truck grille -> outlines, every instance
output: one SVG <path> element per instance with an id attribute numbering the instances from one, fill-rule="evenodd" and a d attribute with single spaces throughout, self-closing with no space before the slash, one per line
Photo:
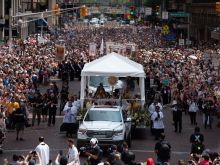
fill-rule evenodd
<path id="1" fill-rule="evenodd" d="M 88 130 L 87 132 L 87 136 L 91 138 L 112 138 L 113 134 L 113 132 L 111 131 L 102 131 L 92 130 Z"/>

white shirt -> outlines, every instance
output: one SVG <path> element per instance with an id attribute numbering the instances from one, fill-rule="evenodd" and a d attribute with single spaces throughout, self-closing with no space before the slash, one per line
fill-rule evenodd
<path id="1" fill-rule="evenodd" d="M 198 106 L 195 102 L 191 102 L 189 105 L 189 112 L 197 112 L 199 110 Z"/>
<path id="2" fill-rule="evenodd" d="M 153 122 L 153 128 L 156 129 L 163 129 L 164 127 L 163 119 L 164 117 L 163 113 L 161 111 L 159 112 L 160 118 L 159 117 L 156 121 L 157 116 L 158 118 L 158 114 L 156 111 L 152 114 L 151 119 Z"/>
<path id="3" fill-rule="evenodd" d="M 49 160 L 50 158 L 49 151 L 50 153 L 49 147 L 46 143 L 42 142 L 36 147 L 35 151 L 38 152 L 42 162 L 42 165 L 46 165 L 49 164 Z"/>
<path id="4" fill-rule="evenodd" d="M 78 161 L 79 163 L 79 154 L 77 149 L 73 144 L 72 148 L 69 148 L 67 155 L 68 159 L 68 163 L 75 161 L 76 163 Z"/>
<path id="5" fill-rule="evenodd" d="M 172 111 L 177 111 L 177 107 L 176 104 L 177 106 L 177 101 L 175 100 L 173 100 L 172 107 L 173 105 L 172 109 L 171 107 Z"/>
<path id="6" fill-rule="evenodd" d="M 155 111 L 155 107 L 157 106 L 161 107 L 160 108 L 160 111 L 162 111 L 162 105 L 159 103 L 156 104 L 156 106 L 155 105 L 153 102 L 149 107 L 148 110 L 151 116 Z"/>

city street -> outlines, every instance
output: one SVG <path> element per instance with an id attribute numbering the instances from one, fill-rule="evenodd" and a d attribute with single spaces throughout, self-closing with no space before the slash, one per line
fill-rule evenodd
<path id="1" fill-rule="evenodd" d="M 27 128 L 26 127 L 25 132 L 24 141 L 16 141 L 15 131 L 9 132 L 7 133 L 7 137 L 4 148 L 4 153 L 0 155 L 0 163 L 5 158 L 12 159 L 12 154 L 26 154 L 34 149 L 38 145 L 38 136 L 44 136 L 46 142 L 50 147 L 51 159 L 54 160 L 56 156 L 59 152 L 59 150 L 67 150 L 67 139 L 63 133 L 60 133 L 59 129 L 62 122 L 62 116 L 57 116 L 56 125 L 48 128 L 47 123 L 41 123 L 39 127 L 38 126 Z M 172 151 L 171 164 L 175 164 L 180 159 L 188 160 L 187 159 L 189 155 L 190 147 L 189 138 L 190 134 L 194 132 L 194 126 L 190 126 L 189 116 L 184 114 L 183 115 L 183 130 L 181 134 L 174 132 L 174 127 L 172 124 L 172 117 L 170 109 L 164 109 L 165 119 L 165 130 L 166 138 L 170 143 L 172 147 Z M 151 136 L 149 128 L 145 129 L 140 129 L 135 132 L 135 137 L 132 141 L 132 146 L 130 149 L 135 153 L 136 157 L 136 161 L 145 161 L 149 157 L 155 157 L 154 150 L 154 146 L 156 142 L 153 136 Z M 201 131 L 204 135 L 205 139 L 205 146 L 210 149 L 214 151 L 220 152 L 220 144 L 219 140 L 220 134 L 219 128 L 216 127 L 216 117 L 214 120 L 213 129 L 204 129 L 202 126 L 202 116 L 200 113 L 197 120 L 198 122 L 198 126 L 201 126 Z M 78 94 L 80 87 L 80 81 L 75 81 L 70 83 L 70 94 Z M 40 89 L 45 91 L 45 87 Z M 60 88 L 60 80 L 58 84 Z"/>
<path id="2" fill-rule="evenodd" d="M 121 144 L 124 140 L 129 145 L 129 150 L 135 154 L 135 162 L 127 163 L 129 156 L 125 145 L 116 152 L 105 154 L 103 160 L 105 165 L 138 164 L 145 161 L 147 165 L 179 165 L 192 164 L 205 165 L 209 164 L 214 165 L 220 164 L 220 2 L 213 0 L 98 0 L 0 0 L 0 161 L 0 165 L 36 165 L 73 165 L 85 164 L 87 158 L 81 155 L 79 164 L 77 152 L 69 136 L 73 136 L 74 142 L 79 147 L 86 145 L 84 150 L 89 159 L 89 165 L 98 165 L 102 151 L 97 148 L 97 139 L 103 145 Z M 62 152 L 62 157 L 55 163 L 56 156 Z M 76 134 L 72 135 L 78 129 L 78 140 Z M 107 156 L 111 156 L 112 160 L 106 160 Z M 163 142 L 163 132 L 165 130 L 165 139 Z M 25 162 L 20 156 L 26 157 Z M 161 141 L 155 140 L 161 138 Z"/>

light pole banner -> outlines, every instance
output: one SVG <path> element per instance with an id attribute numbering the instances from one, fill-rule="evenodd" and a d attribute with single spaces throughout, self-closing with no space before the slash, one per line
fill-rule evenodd
<path id="1" fill-rule="evenodd" d="M 162 19 L 164 20 L 168 20 L 169 16 L 169 13 L 167 11 L 163 11 L 162 14 Z"/>
<path id="2" fill-rule="evenodd" d="M 96 43 L 90 43 L 89 46 L 89 56 L 93 57 L 96 56 L 97 52 L 97 47 Z"/>
<path id="3" fill-rule="evenodd" d="M 56 45 L 55 48 L 56 46 L 56 60 L 61 61 L 65 59 L 65 47 L 60 45 Z"/>

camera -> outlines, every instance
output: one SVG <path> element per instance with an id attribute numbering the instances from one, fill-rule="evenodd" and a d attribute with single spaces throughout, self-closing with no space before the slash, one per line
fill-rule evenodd
<path id="1" fill-rule="evenodd" d="M 80 153 L 84 154 L 86 152 L 91 152 L 91 147 L 89 146 L 83 146 L 85 147 L 80 147 L 79 150 Z"/>
<path id="2" fill-rule="evenodd" d="M 36 151 L 32 151 L 31 153 L 34 157 L 35 156 L 37 155 Z"/>

